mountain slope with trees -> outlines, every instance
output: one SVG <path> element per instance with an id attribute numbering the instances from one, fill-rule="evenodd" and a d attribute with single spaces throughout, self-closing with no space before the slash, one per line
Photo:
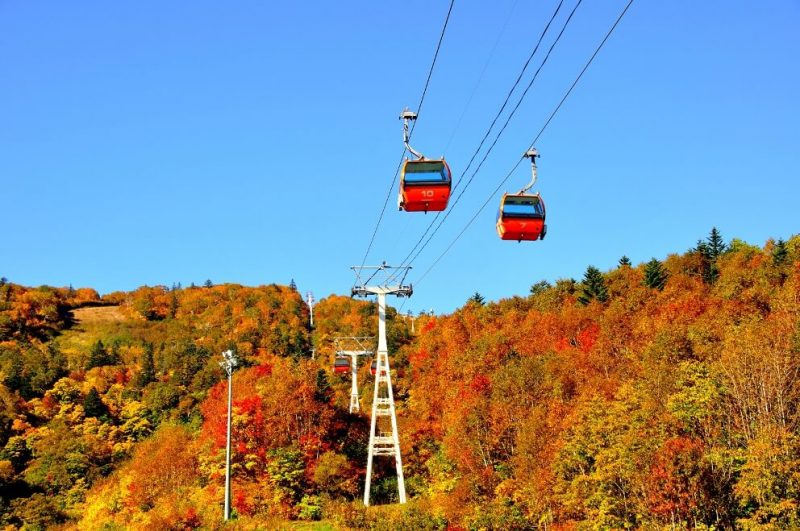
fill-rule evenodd
<path id="1" fill-rule="evenodd" d="M 146 287 L 99 297 L 94 290 L 21 286 L 2 280 L 0 295 L 0 524 L 33 529 L 52 527 L 143 529 L 221 528 L 227 384 L 218 365 L 220 351 L 232 347 L 243 362 L 234 374 L 233 456 L 234 526 L 243 529 L 279 528 L 293 521 L 324 520 L 323 528 L 423 529 L 648 528 L 693 527 L 790 528 L 800 525 L 800 383 L 800 236 L 758 247 L 736 240 L 726 244 L 717 230 L 686 253 L 635 265 L 626 257 L 610 272 L 589 265 L 583 280 L 536 281 L 529 294 L 490 303 L 477 293 L 452 315 L 417 317 L 413 335 L 408 320 L 392 308 L 386 313 L 409 504 L 361 506 L 369 416 L 348 414 L 350 382 L 331 371 L 335 335 L 375 335 L 376 304 L 331 294 L 315 306 L 315 329 L 308 328 L 308 309 L 292 286 Z M 372 495 L 377 504 L 393 502 L 396 490 L 392 463 L 378 459 Z M 366 363 L 359 371 L 363 411 L 369 413 L 372 380 Z"/>

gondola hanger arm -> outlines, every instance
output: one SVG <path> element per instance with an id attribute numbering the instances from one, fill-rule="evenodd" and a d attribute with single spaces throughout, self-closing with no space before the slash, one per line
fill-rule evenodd
<path id="1" fill-rule="evenodd" d="M 409 129 L 409 121 L 415 121 L 417 118 L 417 114 L 410 110 L 406 107 L 401 113 L 400 118 L 403 122 L 403 141 L 405 146 L 417 159 L 422 160 L 425 158 L 423 154 L 419 153 L 410 146 L 409 141 L 410 134 Z"/>
<path id="2" fill-rule="evenodd" d="M 529 189 L 533 187 L 537 179 L 537 173 L 536 158 L 540 157 L 539 153 L 534 147 L 524 153 L 524 158 L 530 158 L 531 162 L 532 173 L 532 177 L 530 182 L 517 193 L 521 194 L 526 193 Z"/>

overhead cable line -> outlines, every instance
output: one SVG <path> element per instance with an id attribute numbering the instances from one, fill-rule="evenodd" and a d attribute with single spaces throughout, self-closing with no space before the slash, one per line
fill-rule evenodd
<path id="1" fill-rule="evenodd" d="M 514 107 L 507 117 L 505 122 L 496 135 L 493 141 L 487 150 L 479 163 L 470 176 L 465 185 L 456 197 L 447 211 L 433 231 L 413 256 L 410 261 L 404 262 L 407 266 L 415 261 L 433 238 L 447 219 L 478 173 L 492 151 L 526 96 L 528 92 L 533 85 L 542 69 L 547 62 L 553 50 L 560 40 L 578 8 L 581 4 L 583 0 L 578 1 L 565 21 L 559 33 L 551 45 L 547 53 L 523 92 L 518 99 Z M 421 242 L 425 235 L 419 240 Z M 558 13 L 558 8 L 554 15 Z M 435 218 L 431 224 L 437 220 Z"/>
<path id="2" fill-rule="evenodd" d="M 452 192 L 455 192 L 461 180 L 468 171 L 493 129 L 506 107 L 513 93 L 519 84 L 531 61 L 535 55 L 554 20 L 557 16 L 565 0 L 560 0 L 556 8 L 539 37 L 536 44 L 528 57 L 514 83 L 508 92 L 502 104 L 485 133 L 478 146 L 473 153 L 467 165 L 461 173 L 458 179 L 454 184 Z M 404 259 L 402 260 L 401 264 L 408 265 L 414 261 L 433 236 L 433 234 L 425 241 L 425 238 L 433 226 L 441 215 L 441 212 L 437 212 L 436 216 L 432 219 L 428 226 Z M 452 209 L 463 194 L 463 190 L 456 198 L 450 208 Z M 449 215 L 449 210 L 440 223 L 434 231 L 434 234 Z M 415 256 L 415 252 L 424 240 L 425 243 Z M 514 113 L 519 106 L 520 100 L 515 107 L 510 116 Z M 525 94 L 533 82 L 533 79 L 526 89 Z M 492 146 L 498 141 L 499 133 Z M 541 70 L 541 65 L 536 73 Z M 578 0 L 579 6 L 582 0 Z M 560 32 L 563 33 L 564 27 Z M 491 147 L 487 154 L 491 151 Z"/>
<path id="3" fill-rule="evenodd" d="M 455 0 L 451 0 L 449 6 L 448 10 L 439 38 L 429 71 L 426 80 L 417 108 L 416 113 L 418 116 L 421 110 L 427 93 L 434 69 L 441 47 L 453 8 Z M 406 150 L 404 146 L 400 161 L 393 177 L 382 208 L 366 249 L 361 265 L 363 267 L 366 262 L 367 258 L 372 247 L 394 187 L 396 181 L 405 156 Z M 416 124 L 416 120 L 409 131 L 409 140 L 413 132 Z"/>
<path id="4" fill-rule="evenodd" d="M 624 8 L 616 20 L 562 98 L 543 125 L 530 145 L 529 149 L 532 149 L 552 120 L 561 108 L 571 93 L 618 25 L 632 4 L 634 0 L 629 0 Z M 524 158 L 519 159 L 503 180 L 498 185 L 459 233 L 444 250 L 425 271 L 416 283 L 419 284 L 449 251 L 477 218 L 479 215 L 515 171 Z"/>
<path id="5" fill-rule="evenodd" d="M 478 77 L 468 98 L 443 150 L 443 154 L 447 154 L 449 148 L 462 122 L 483 79 L 489 65 L 501 40 L 504 35 L 519 0 L 515 0 L 512 5 L 500 31 Z"/>
<path id="6" fill-rule="evenodd" d="M 463 176 L 466 174 L 486 141 L 495 125 L 505 109 L 514 91 L 519 84 L 531 61 L 538 50 L 545 36 L 554 20 L 562 7 L 564 0 L 560 0 L 553 14 L 541 34 L 535 46 L 523 66 L 517 78 L 505 98 L 503 103 L 493 119 L 483 138 L 481 140 L 478 146 L 473 153 L 467 165 L 460 175 L 458 180 L 454 183 L 453 190 L 457 189 Z M 583 1 L 579 0 L 578 4 Z"/>

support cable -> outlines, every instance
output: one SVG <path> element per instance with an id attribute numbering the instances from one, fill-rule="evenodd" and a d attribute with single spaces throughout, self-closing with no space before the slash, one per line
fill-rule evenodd
<path id="1" fill-rule="evenodd" d="M 598 54 L 618 25 L 632 4 L 634 0 L 629 0 L 624 8 L 610 29 L 595 50 L 567 91 L 550 115 L 531 143 L 529 149 L 532 149 L 551 122 Z M 524 159 L 524 155 L 517 162 L 502 181 L 498 185 L 459 233 L 444 250 L 425 271 L 422 275 L 416 282 L 417 286 L 422 281 L 455 244 L 477 218 L 478 216 L 489 203 L 518 167 Z"/>
<path id="2" fill-rule="evenodd" d="M 547 53 L 523 92 L 518 99 L 514 107 L 507 117 L 502 127 L 498 132 L 493 141 L 479 163 L 470 176 L 464 187 L 456 197 L 443 217 L 435 228 L 422 245 L 408 262 L 403 262 L 404 265 L 409 265 L 414 262 L 428 245 L 447 219 L 466 191 L 485 162 L 518 109 L 546 63 L 555 47 L 559 42 L 577 9 L 581 4 L 583 0 L 578 0 L 575 6 L 570 13 L 556 38 L 551 45 Z M 409 256 L 414 252 L 413 249 Z M 424 234 L 420 241 L 424 238 Z"/>
<path id="3" fill-rule="evenodd" d="M 439 38 L 433 58 L 419 102 L 416 112 L 417 116 L 420 113 L 426 96 L 433 72 L 441 47 L 449 21 L 455 0 L 451 0 L 449 7 Z M 361 264 L 362 267 L 365 263 L 373 245 L 378 231 L 400 171 L 406 151 L 404 146 L 401 158 L 396 170 L 374 229 L 371 236 Z M 416 120 L 412 125 L 408 136 L 409 140 L 413 134 L 416 124 Z"/>
<path id="4" fill-rule="evenodd" d="M 493 58 L 498 45 L 504 35 L 508 25 L 513 15 L 519 0 L 514 0 L 511 8 L 488 56 L 474 85 L 470 95 L 465 104 L 453 130 L 444 148 L 443 153 L 447 154 L 449 148 L 457 132 L 478 89 Z"/>
<path id="5" fill-rule="evenodd" d="M 561 0 L 554 11 L 539 37 L 536 44 L 527 59 L 514 83 L 508 92 L 502 104 L 485 133 L 478 146 L 473 153 L 468 163 L 454 184 L 451 193 L 455 192 L 459 184 L 468 171 L 493 129 L 506 107 L 514 91 L 519 84 L 531 61 L 535 55 L 554 20 L 557 16 L 565 0 Z M 440 210 L 431 221 L 428 226 L 407 255 L 400 263 L 407 265 L 413 262 L 419 255 L 422 250 L 421 248 L 415 256 L 414 253 L 423 242 L 433 226 L 440 217 L 442 213 Z M 463 190 L 457 197 L 444 217 L 434 231 L 435 233 L 447 217 L 450 211 L 457 203 L 463 193 Z M 484 160 L 496 143 L 502 131 L 501 131 L 496 138 L 483 160 Z M 509 120 L 521 103 L 521 99 L 516 105 L 509 117 Z M 433 233 L 423 245 L 423 250 L 433 236 Z M 526 89 L 525 94 L 533 82 L 533 79 Z M 467 185 L 468 186 L 474 176 L 474 172 Z M 562 35 L 566 25 L 561 30 Z M 541 70 L 541 65 L 536 74 Z M 578 5 L 583 1 L 579 0 Z M 408 259 L 414 255 L 410 261 Z"/>

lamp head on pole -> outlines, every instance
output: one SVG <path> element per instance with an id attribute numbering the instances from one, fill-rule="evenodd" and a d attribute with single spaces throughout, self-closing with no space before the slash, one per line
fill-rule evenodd
<path id="1" fill-rule="evenodd" d="M 238 361 L 233 351 L 229 349 L 223 352 L 222 351 L 223 361 L 219 362 L 220 366 L 224 369 L 229 376 L 232 374 L 234 368 L 238 365 Z"/>

